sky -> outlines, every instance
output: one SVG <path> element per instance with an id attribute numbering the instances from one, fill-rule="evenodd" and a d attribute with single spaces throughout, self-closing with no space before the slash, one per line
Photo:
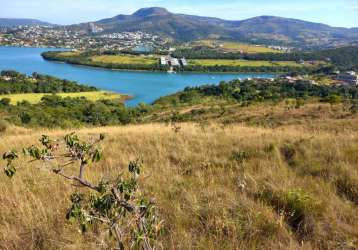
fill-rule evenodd
<path id="1" fill-rule="evenodd" d="M 216 17 L 232 20 L 240 20 L 261 15 L 270 15 L 294 18 L 310 21 L 323 23 L 339 27 L 358 27 L 358 0 L 249 0 L 0 0 L 0 17 L 13 18 L 33 18 L 57 24 L 71 24 L 83 22 L 94 21 L 104 18 L 115 16 L 119 14 L 130 14 L 140 8 L 157 6 L 166 8 L 173 13 L 180 13 Z"/>

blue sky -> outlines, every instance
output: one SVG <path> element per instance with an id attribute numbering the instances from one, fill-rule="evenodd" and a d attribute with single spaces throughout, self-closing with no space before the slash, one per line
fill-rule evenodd
<path id="1" fill-rule="evenodd" d="M 12 17 L 35 18 L 54 23 L 63 24 L 69 24 L 97 20 L 103 18 L 111 17 L 120 14 L 129 14 L 140 8 L 156 6 L 164 7 L 172 12 L 224 18 L 225 19 L 238 20 L 261 15 L 271 15 L 295 18 L 316 22 L 326 23 L 333 26 L 352 27 L 358 27 L 358 0 L 300 0 L 296 1 L 280 0 L 0 0 L 0 17 Z"/>

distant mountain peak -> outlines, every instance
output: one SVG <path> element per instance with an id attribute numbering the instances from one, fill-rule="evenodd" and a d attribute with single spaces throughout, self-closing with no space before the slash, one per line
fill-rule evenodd
<path id="1" fill-rule="evenodd" d="M 35 19 L 23 18 L 0 18 L 0 27 L 11 27 L 23 25 L 31 26 L 35 26 L 40 25 L 38 26 L 43 26 L 54 25 L 52 24 Z"/>
<path id="2" fill-rule="evenodd" d="M 209 17 L 172 13 L 164 8 L 159 7 L 141 8 L 131 15 L 119 15 L 111 18 L 99 20 L 93 24 L 100 26 L 101 33 L 133 32 L 140 31 L 158 35 L 178 41 L 190 41 L 208 39 L 228 40 L 249 42 L 257 44 L 277 45 L 295 47 L 329 47 L 346 45 L 358 41 L 358 29 L 337 28 L 322 24 L 304 21 L 296 19 L 265 15 L 243 20 L 227 20 Z M 89 33 L 88 24 L 87 23 L 72 26 L 73 29 Z"/>
<path id="3" fill-rule="evenodd" d="M 134 13 L 133 12 L 133 16 L 141 17 L 154 16 L 167 15 L 171 14 L 167 9 L 159 7 L 152 7 L 148 8 L 144 8 L 140 9 Z"/>

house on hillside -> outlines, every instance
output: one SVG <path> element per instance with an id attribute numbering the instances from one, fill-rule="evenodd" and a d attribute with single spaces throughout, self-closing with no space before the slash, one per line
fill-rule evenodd
<path id="1" fill-rule="evenodd" d="M 176 58 L 171 58 L 170 63 L 171 66 L 175 67 L 180 66 L 179 60 Z"/>
<path id="2" fill-rule="evenodd" d="M 336 80 L 340 82 L 343 85 L 348 85 L 353 86 L 358 85 L 358 75 L 353 71 L 348 71 L 346 72 L 340 73 L 336 78 Z"/>
<path id="3" fill-rule="evenodd" d="M 1 79 L 5 81 L 10 81 L 13 79 L 11 77 L 7 76 L 2 76 Z"/>

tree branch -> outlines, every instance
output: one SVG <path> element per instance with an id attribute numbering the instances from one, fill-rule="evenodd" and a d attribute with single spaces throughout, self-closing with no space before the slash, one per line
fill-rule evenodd
<path id="1" fill-rule="evenodd" d="M 120 206 L 124 207 L 128 212 L 132 212 L 136 210 L 136 207 L 130 204 L 122 198 L 117 189 L 118 188 L 113 187 L 111 191 L 112 191 L 112 193 L 115 197 L 117 201 L 118 201 Z"/>
<path id="2" fill-rule="evenodd" d="M 55 169 L 51 171 L 55 172 L 54 173 L 59 175 L 65 178 L 65 179 L 72 180 L 79 182 L 82 185 L 98 192 L 99 192 L 99 187 L 94 185 L 91 183 L 83 179 L 76 176 L 70 176 L 66 175 L 61 171 L 63 170 Z"/>
<path id="3" fill-rule="evenodd" d="M 79 176 L 80 179 L 83 179 L 84 171 L 84 170 L 86 166 L 86 164 L 84 164 L 84 163 L 81 159 L 81 162 Z"/>

